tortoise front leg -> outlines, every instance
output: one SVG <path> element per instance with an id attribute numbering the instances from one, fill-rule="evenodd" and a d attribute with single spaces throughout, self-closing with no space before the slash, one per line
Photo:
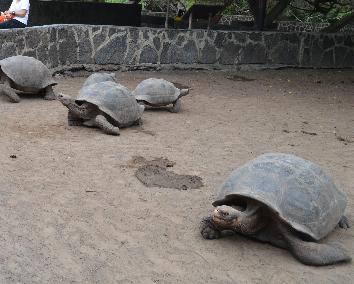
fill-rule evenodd
<path id="1" fill-rule="evenodd" d="M 212 217 L 210 216 L 203 218 L 201 222 L 200 223 L 200 232 L 204 239 L 218 239 L 222 237 L 221 231 L 213 224 Z"/>
<path id="2" fill-rule="evenodd" d="M 82 126 L 83 124 L 83 119 L 82 119 L 79 117 L 75 115 L 69 110 L 68 113 L 68 125 L 71 126 Z"/>
<path id="3" fill-rule="evenodd" d="M 7 84 L 1 84 L 0 87 L 0 94 L 3 95 L 7 96 L 11 103 L 16 103 L 20 102 L 20 98 L 16 93 L 11 87 L 6 85 Z"/>
<path id="4" fill-rule="evenodd" d="M 44 91 L 45 94 L 44 97 L 45 100 L 55 100 L 57 97 L 53 90 L 52 86 L 49 86 L 45 88 Z"/>
<path id="5" fill-rule="evenodd" d="M 102 115 L 97 115 L 95 118 L 94 122 L 95 126 L 99 128 L 105 133 L 111 135 L 120 135 L 119 128 L 114 126 Z"/>
<path id="6" fill-rule="evenodd" d="M 142 118 L 137 119 L 134 123 L 134 125 L 140 126 L 144 125 L 143 124 Z"/>
<path id="7" fill-rule="evenodd" d="M 347 229 L 351 227 L 350 223 L 347 217 L 346 216 L 342 216 L 338 224 L 340 228 L 345 229 Z"/>
<path id="8" fill-rule="evenodd" d="M 172 107 L 169 109 L 171 113 L 178 113 L 181 109 L 181 102 L 179 98 L 178 100 L 174 102 Z"/>

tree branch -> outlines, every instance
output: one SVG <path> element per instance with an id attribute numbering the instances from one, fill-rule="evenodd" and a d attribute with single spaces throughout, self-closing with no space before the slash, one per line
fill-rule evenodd
<path id="1" fill-rule="evenodd" d="M 283 12 L 287 7 L 290 4 L 291 0 L 279 0 L 279 1 L 271 10 L 266 16 L 264 25 L 265 27 L 269 27 Z"/>

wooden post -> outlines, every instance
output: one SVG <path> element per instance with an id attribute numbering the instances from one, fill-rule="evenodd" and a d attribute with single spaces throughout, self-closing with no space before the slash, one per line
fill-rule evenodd
<path id="1" fill-rule="evenodd" d="M 255 18 L 256 25 L 258 30 L 263 30 L 264 26 L 265 18 L 266 14 L 267 0 L 256 0 L 257 2 L 256 20 Z"/>
<path id="2" fill-rule="evenodd" d="M 208 20 L 208 31 L 210 28 L 212 17 L 212 13 L 209 13 Z"/>
<path id="3" fill-rule="evenodd" d="M 165 22 L 165 28 L 167 29 L 168 28 L 169 14 L 169 8 L 170 6 L 169 5 L 170 1 L 168 0 L 167 3 L 166 17 Z"/>
<path id="4" fill-rule="evenodd" d="M 191 10 L 189 17 L 189 29 L 193 28 L 192 27 L 192 21 L 193 15 L 192 17 L 193 14 Z"/>

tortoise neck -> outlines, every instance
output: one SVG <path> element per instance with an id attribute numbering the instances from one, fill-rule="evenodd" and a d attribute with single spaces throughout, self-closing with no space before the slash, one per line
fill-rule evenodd
<path id="1" fill-rule="evenodd" d="M 74 101 L 76 100 L 72 100 L 66 104 L 67 107 L 72 114 L 80 118 L 85 119 L 89 117 L 90 109 L 89 105 L 86 103 L 79 105 Z"/>
<path id="2" fill-rule="evenodd" d="M 257 202 L 248 200 L 250 201 L 247 201 L 247 206 L 245 211 L 241 212 L 240 211 L 240 216 L 237 223 L 235 230 L 236 231 L 245 235 L 252 235 L 256 233 L 266 226 L 267 224 L 267 218 L 265 214 L 264 215 L 263 205 Z"/>

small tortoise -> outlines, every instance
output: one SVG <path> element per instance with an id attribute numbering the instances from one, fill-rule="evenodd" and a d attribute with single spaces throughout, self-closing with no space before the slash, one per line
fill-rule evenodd
<path id="1" fill-rule="evenodd" d="M 104 133 L 114 135 L 119 135 L 119 127 L 127 127 L 135 124 L 139 124 L 144 110 L 144 106 L 139 105 L 128 89 L 120 84 L 110 81 L 105 81 L 86 86 L 81 89 L 78 96 L 75 100 L 67 96 L 62 94 L 58 96 L 58 100 L 69 109 L 68 118 L 68 124 L 71 126 L 85 125 L 91 127 L 99 127 Z"/>
<path id="2" fill-rule="evenodd" d="M 83 88 L 89 85 L 96 83 L 107 81 L 117 82 L 116 80 L 115 73 L 93 73 L 87 78 L 83 84 L 82 88 Z"/>
<path id="3" fill-rule="evenodd" d="M 20 101 L 18 94 L 43 94 L 45 100 L 54 100 L 56 97 L 52 87 L 57 84 L 52 77 L 52 75 L 48 68 L 40 61 L 32 57 L 17 55 L 0 60 L 0 93 L 8 97 L 10 101 L 16 103 Z"/>
<path id="4" fill-rule="evenodd" d="M 213 204 L 216 208 L 211 216 L 203 219 L 201 223 L 201 234 L 206 239 L 212 239 L 221 238 L 223 230 L 230 230 L 263 242 L 267 242 L 277 247 L 288 249 L 301 263 L 318 266 L 350 261 L 351 259 L 344 249 L 337 245 L 315 243 L 325 237 L 338 225 L 342 228 L 349 228 L 349 223 L 344 214 L 347 201 L 345 194 L 338 190 L 332 180 L 318 165 L 293 155 L 277 153 L 269 153 L 252 160 L 234 171 L 217 192 L 217 196 Z"/>
<path id="5" fill-rule="evenodd" d="M 174 113 L 179 112 L 181 107 L 180 98 L 188 94 L 190 89 L 179 89 L 175 87 L 172 83 L 162 79 L 151 78 L 141 81 L 133 92 L 133 94 L 138 102 L 149 106 L 156 107 L 166 106 L 170 104 L 174 105 L 168 109 Z"/>

